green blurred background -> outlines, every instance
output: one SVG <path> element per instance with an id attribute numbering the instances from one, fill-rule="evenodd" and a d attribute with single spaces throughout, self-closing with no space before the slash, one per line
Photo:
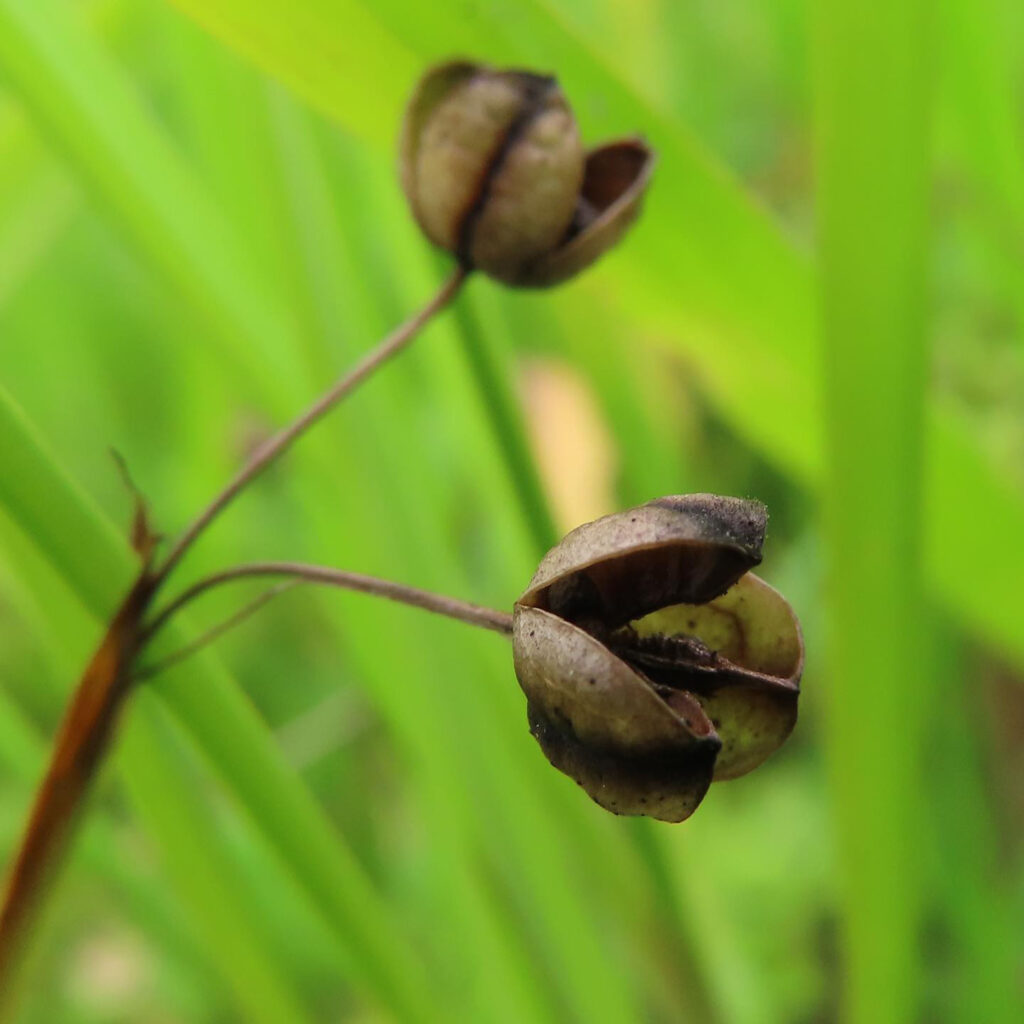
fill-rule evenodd
<path id="1" fill-rule="evenodd" d="M 473 0 L 432 5 L 405 0 L 0 0 L 0 851 L 12 850 L 67 693 L 132 571 L 124 538 L 131 505 L 108 450 L 121 452 L 165 532 L 179 529 L 249 451 L 430 294 L 447 266 L 418 236 L 396 183 L 394 143 L 405 97 L 430 62 L 456 54 L 557 72 L 589 141 L 642 131 L 661 156 L 643 218 L 624 243 L 581 279 L 548 293 L 513 293 L 478 279 L 401 360 L 359 393 L 248 493 L 188 558 L 183 577 L 252 557 L 321 561 L 508 608 L 550 542 L 580 521 L 663 494 L 704 491 L 761 497 L 772 511 L 763 575 L 789 597 L 803 620 L 808 652 L 801 721 L 789 744 L 753 775 L 714 787 L 694 817 L 680 827 L 611 817 L 547 765 L 530 738 L 505 639 L 356 595 L 293 591 L 215 647 L 137 694 L 33 949 L 18 1020 L 27 1022 L 752 1022 L 1019 1021 L 1024 1001 L 1024 600 L 1019 592 L 1024 526 L 1024 150 L 1021 139 L 1024 10 L 1007 0 L 897 0 L 877 12 L 836 0 Z M 196 607 L 197 628 L 236 606 L 242 586 Z"/>

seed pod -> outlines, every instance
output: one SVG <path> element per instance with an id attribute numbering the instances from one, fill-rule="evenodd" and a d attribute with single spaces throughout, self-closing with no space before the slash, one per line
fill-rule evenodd
<path id="1" fill-rule="evenodd" d="M 795 724 L 803 651 L 799 625 L 783 596 L 748 571 L 759 562 L 767 514 L 760 503 L 710 495 L 668 497 L 579 527 L 547 554 L 513 612 L 513 647 L 516 675 L 527 698 L 530 729 L 553 765 L 579 783 L 598 804 L 619 814 L 644 814 L 667 821 L 681 821 L 694 811 L 712 780 L 738 777 L 757 766 L 784 742 Z"/>
<path id="2" fill-rule="evenodd" d="M 419 82 L 405 115 L 400 148 L 401 181 L 417 222 L 431 241 L 456 255 L 462 264 L 515 286 L 548 286 L 573 276 L 615 243 L 637 215 L 653 162 L 651 151 L 639 140 L 618 141 L 585 155 L 574 118 L 554 78 L 518 70 L 500 71 L 467 62 L 452 62 L 433 69 Z"/>

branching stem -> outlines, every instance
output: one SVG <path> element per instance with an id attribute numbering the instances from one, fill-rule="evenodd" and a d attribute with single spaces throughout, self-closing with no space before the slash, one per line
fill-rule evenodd
<path id="1" fill-rule="evenodd" d="M 469 271 L 463 267 L 457 267 L 430 301 L 395 330 L 339 380 L 311 406 L 290 424 L 276 433 L 261 446 L 228 484 L 184 530 L 156 572 L 156 589 L 164 582 L 199 536 L 248 484 L 282 454 L 304 433 L 377 369 L 404 349 L 428 321 L 449 303 L 459 291 Z"/>
<path id="2" fill-rule="evenodd" d="M 221 636 L 249 618 L 278 595 L 293 589 L 303 581 L 299 579 L 288 579 L 267 589 L 225 619 L 213 626 L 170 654 L 152 663 L 133 669 L 133 682 L 141 682 L 158 675 L 206 647 Z M 143 644 L 153 635 L 152 629 L 147 631 L 143 638 Z"/>
<path id="3" fill-rule="evenodd" d="M 247 563 L 218 572 L 198 581 L 184 591 L 157 614 L 143 635 L 142 645 L 148 645 L 164 625 L 178 612 L 204 593 L 225 583 L 256 577 L 286 577 L 290 584 L 308 582 L 366 593 L 416 607 L 479 627 L 510 635 L 512 630 L 512 617 L 506 612 L 477 605 L 403 584 L 324 566 L 296 562 L 278 561 Z M 289 584 L 265 592 L 230 618 L 179 651 L 137 674 L 137 678 L 147 677 L 194 652 L 255 611 Z"/>
<path id="4" fill-rule="evenodd" d="M 456 268 L 429 302 L 381 342 L 294 421 L 270 438 L 182 533 L 157 569 L 142 568 L 72 695 L 43 780 L 37 792 L 26 828 L 15 850 L 0 903 L 0 1003 L 13 990 L 12 977 L 25 937 L 38 913 L 46 882 L 71 836 L 75 816 L 109 748 L 117 720 L 137 677 L 137 656 L 157 627 L 193 595 L 216 584 L 213 578 L 190 588 L 148 627 L 143 623 L 157 592 L 201 534 L 251 481 L 289 448 L 303 434 L 368 377 L 406 347 L 428 321 L 448 305 L 466 280 L 467 269 Z M 358 587 L 441 612 L 448 601 L 395 585 Z M 147 561 L 153 539 L 138 501 L 133 536 L 140 555 Z M 207 642 L 258 607 L 262 600 L 195 643 Z M 251 566 L 233 575 L 255 575 Z M 196 647 L 192 646 L 177 653 L 183 658 Z M 298 573 L 275 572 L 297 578 Z"/>

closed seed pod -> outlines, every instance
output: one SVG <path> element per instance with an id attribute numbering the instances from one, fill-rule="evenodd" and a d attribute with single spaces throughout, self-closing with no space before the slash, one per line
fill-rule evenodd
<path id="1" fill-rule="evenodd" d="M 573 276 L 618 240 L 636 216 L 653 161 L 651 151 L 639 140 L 622 141 L 585 154 L 573 114 L 553 77 L 517 70 L 499 70 L 467 62 L 451 62 L 430 70 L 419 83 L 406 112 L 400 146 L 401 182 L 417 222 L 431 241 L 454 254 L 466 268 L 476 268 L 510 285 L 543 287 Z"/>
<path id="2" fill-rule="evenodd" d="M 804 652 L 798 621 L 780 594 L 748 571 L 759 562 L 767 514 L 761 503 L 709 495 L 667 497 L 581 526 L 548 553 L 515 608 L 512 627 L 515 671 L 527 699 L 530 729 L 553 765 L 579 783 L 598 804 L 619 814 L 642 814 L 668 821 L 682 821 L 697 807 L 712 780 L 734 778 L 755 768 L 787 738 L 795 723 Z"/>

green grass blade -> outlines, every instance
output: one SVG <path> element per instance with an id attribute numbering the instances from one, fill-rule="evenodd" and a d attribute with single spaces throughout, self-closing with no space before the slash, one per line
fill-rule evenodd
<path id="1" fill-rule="evenodd" d="M 116 532 L 97 510 L 51 462 L 38 435 L 24 414 L 5 391 L 0 389 L 0 499 L 14 521 L 25 525 L 35 542 L 74 584 L 84 603 L 102 613 L 110 610 L 119 592 L 117 581 L 111 581 L 109 573 L 96 573 L 98 562 L 95 552 L 81 542 L 81 537 L 101 538 L 100 543 L 123 575 L 122 584 L 127 581 L 131 563 L 126 551 L 120 550 Z M 48 493 L 67 493 L 71 499 L 62 503 L 45 501 Z"/>
<path id="2" fill-rule="evenodd" d="M 539 557 L 556 543 L 559 538 L 542 484 L 530 452 L 520 408 L 509 383 L 512 375 L 507 372 L 508 363 L 503 364 L 491 338 L 484 333 L 479 315 L 470 300 L 460 303 L 455 311 L 464 353 L 489 416 L 497 444 L 512 480 Z"/>
<path id="3" fill-rule="evenodd" d="M 4 304 L 28 276 L 53 239 L 65 228 L 72 212 L 79 207 L 77 190 L 67 175 L 47 154 L 32 132 L 23 111 L 6 98 L 0 98 L 0 307 Z"/>
<path id="4" fill-rule="evenodd" d="M 926 379 L 925 290 L 930 184 L 930 4 L 925 0 L 905 0 L 867 11 L 836 0 L 821 0 L 816 9 L 816 142 L 825 407 L 828 459 L 824 490 L 829 566 L 830 633 L 828 735 L 844 896 L 845 1019 L 852 1022 L 899 1022 L 919 1019 L 919 962 L 920 866 L 924 858 L 919 812 L 921 703 L 927 700 L 925 641 L 926 610 L 921 583 L 923 410 Z"/>
<path id="5" fill-rule="evenodd" d="M 1018 73 L 1014 41 L 1019 31 L 1019 20 L 1003 0 L 945 0 L 938 5 L 944 94 L 959 157 L 967 169 L 972 202 L 977 206 L 986 229 L 986 238 L 996 254 L 995 263 L 1006 298 L 1016 311 L 1019 336 L 1024 330 L 1024 302 L 1020 286 L 1019 247 L 1024 231 L 1024 146 L 1016 88 Z"/>
<path id="6" fill-rule="evenodd" d="M 1019 965 L 1024 946 L 1008 868 L 1000 854 L 999 816 L 987 778 L 991 765 L 990 751 L 984 749 L 986 732 L 967 660 L 952 623 L 946 623 L 933 652 L 933 677 L 943 711 L 933 729 L 935 776 L 932 781 L 928 836 L 932 851 L 932 880 L 952 941 L 940 969 L 944 970 L 942 993 L 952 1021 L 1003 1020 L 1019 1000 Z"/>
<path id="7" fill-rule="evenodd" d="M 289 60 L 286 81 L 316 107 L 347 110 L 350 125 L 360 135 L 389 146 L 396 136 L 391 102 L 401 83 L 415 77 L 419 70 L 417 58 L 381 25 L 369 7 L 354 0 L 338 0 L 329 4 L 305 4 L 294 7 L 289 18 L 282 18 L 281 6 L 274 0 L 230 1 L 208 5 L 199 0 L 171 0 L 219 38 L 229 38 L 235 48 L 263 67 L 269 54 L 284 53 L 292 58 L 305 52 L 305 61 Z M 373 78 L 375 87 L 362 95 L 359 103 L 353 104 L 351 90 L 355 78 L 365 82 Z M 329 46 L 316 44 L 326 30 L 331 42 Z M 390 69 L 389 76 L 377 77 L 385 69 Z"/>
<path id="8" fill-rule="evenodd" d="M 188 774 L 169 739 L 165 711 L 151 692 L 142 692 L 133 701 L 130 725 L 121 737 L 119 755 L 124 765 L 123 779 L 142 822 L 161 847 L 164 864 L 174 884 L 189 902 L 192 920 L 209 962 L 230 967 L 226 980 L 245 1019 L 275 1024 L 285 1021 L 312 1021 L 294 991 L 282 980 L 280 968 L 246 902 L 245 892 L 239 884 L 230 862 L 207 837 L 216 830 L 212 820 L 183 782 Z"/>
<path id="9" fill-rule="evenodd" d="M 275 302 L 275 291 L 252 287 L 250 261 L 231 235 L 226 222 L 171 147 L 98 43 L 51 0 L 29 3 L 24 0 L 4 0 L 0 5 L 0 71 L 94 191 L 118 216 L 125 229 L 201 319 L 211 326 L 225 345 L 254 347 L 268 367 L 288 381 L 279 339 L 291 331 L 285 311 Z"/>

